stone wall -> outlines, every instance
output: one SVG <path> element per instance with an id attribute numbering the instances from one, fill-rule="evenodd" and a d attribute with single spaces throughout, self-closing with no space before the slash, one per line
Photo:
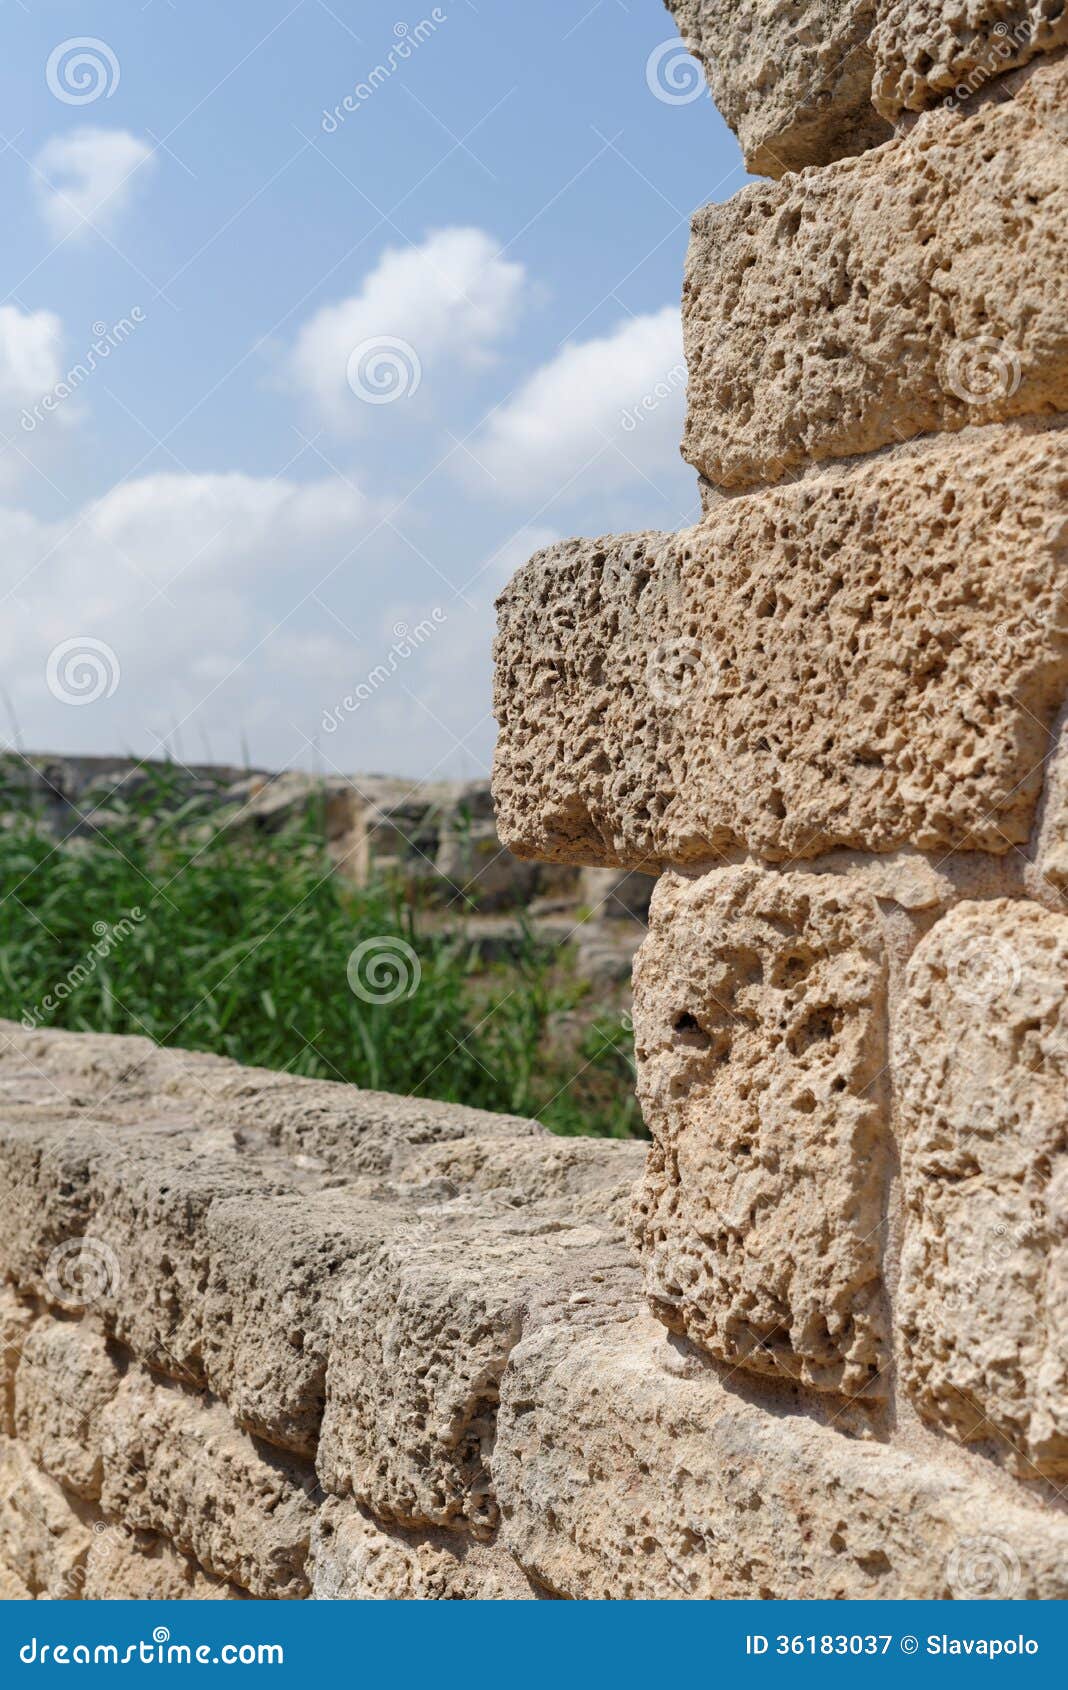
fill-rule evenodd
<path id="1" fill-rule="evenodd" d="M 697 214 L 683 300 L 691 380 L 686 452 L 702 480 L 706 514 L 691 531 L 566 542 L 532 558 L 502 597 L 497 671 L 499 832 L 519 859 L 659 879 L 634 981 L 638 1084 L 653 1145 L 551 1139 L 533 1122 L 252 1070 L 143 1042 L 0 1027 L 0 1272 L 3 1318 L 0 1585 L 10 1595 L 349 1598 L 1065 1597 L 1068 1593 L 1068 1158 L 1066 1154 L 1068 801 L 1065 456 L 1063 26 L 1055 6 L 987 0 L 804 0 L 799 7 L 679 0 L 677 15 L 711 64 L 720 102 L 754 160 L 813 165 Z"/>
<path id="2" fill-rule="evenodd" d="M 595 1593 L 762 1595 L 1064 1595 L 1068 1589 L 1064 1482 L 1068 1475 L 1068 728 L 1068 340 L 1067 24 L 1058 4 L 855 0 L 668 0 L 753 168 L 778 178 L 696 212 L 682 297 L 689 380 L 685 454 L 699 476 L 705 515 L 693 529 L 563 542 L 533 557 L 499 600 L 496 793 L 501 837 L 517 855 L 660 874 L 634 976 L 638 1089 L 653 1142 L 632 1215 L 646 1305 L 586 1333 L 540 1331 L 516 1346 L 514 1391 L 527 1401 L 527 1493 L 551 1502 L 551 1524 L 523 1523 L 524 1563 L 551 1585 L 579 1563 Z"/>

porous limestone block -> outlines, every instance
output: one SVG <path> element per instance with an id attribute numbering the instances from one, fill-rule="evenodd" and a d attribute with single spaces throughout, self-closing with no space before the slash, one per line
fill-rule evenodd
<path id="1" fill-rule="evenodd" d="M 727 866 L 696 880 L 670 873 L 661 878 L 653 901 L 650 932 L 636 960 L 634 1014 L 639 1099 L 654 1142 L 636 1201 L 635 1224 L 653 1308 L 666 1324 L 732 1364 L 832 1392 L 883 1394 L 886 1323 L 881 1282 L 883 1199 L 888 1141 L 886 1085 L 886 962 L 875 902 L 836 877 Z"/>
<path id="2" fill-rule="evenodd" d="M 92 1512 L 86 1505 L 67 1495 L 60 1485 L 39 1470 L 19 1442 L 0 1439 L 0 1562 L 12 1569 L 33 1596 L 57 1600 L 74 1600 L 80 1596 L 85 1574 L 85 1565 L 92 1534 Z"/>
<path id="3" fill-rule="evenodd" d="M 83 1595 L 84 1600 L 242 1600 L 247 1594 L 230 1583 L 210 1577 L 195 1563 L 155 1534 L 133 1530 L 116 1523 L 99 1522 L 94 1530 L 86 1562 Z"/>
<path id="4" fill-rule="evenodd" d="M 490 1470 L 500 1378 L 521 1330 L 524 1308 L 543 1282 L 578 1287 L 596 1268 L 607 1245 L 605 1231 L 594 1225 L 570 1225 L 566 1213 L 532 1214 L 460 1199 L 449 1213 L 440 1213 L 386 1245 L 368 1274 L 355 1283 L 329 1357 L 326 1408 L 316 1466 L 325 1491 L 352 1496 L 382 1520 L 452 1528 L 467 1524 L 476 1535 L 489 1536 L 497 1519 Z"/>
<path id="5" fill-rule="evenodd" d="M 19 1601 L 32 1600 L 32 1593 L 29 1589 L 13 1570 L 0 1563 L 0 1601 Z"/>
<path id="6" fill-rule="evenodd" d="M 899 1303 L 901 1379 L 924 1416 L 962 1442 L 982 1442 L 1022 1477 L 1068 1477 L 1068 972 L 1068 918 L 1022 900 L 958 904 L 920 943 L 911 960 L 895 1032 L 906 1221 Z"/>
<path id="7" fill-rule="evenodd" d="M 345 1190 L 304 1195 L 226 1198 L 210 1206 L 203 1223 L 204 1254 L 209 1266 L 200 1301 L 203 1368 L 212 1390 L 247 1429 L 299 1454 L 314 1455 L 323 1411 L 328 1350 L 338 1318 L 338 1305 L 385 1240 L 411 1219 L 394 1202 L 358 1199 Z"/>
<path id="8" fill-rule="evenodd" d="M 390 1191 L 407 1203 L 425 1206 L 434 1201 L 450 1201 L 464 1194 L 484 1196 L 515 1209 L 548 1209 L 558 1213 L 565 1202 L 570 1219 L 595 1221 L 615 1227 L 625 1227 L 631 1190 L 642 1174 L 647 1146 L 640 1141 L 567 1138 L 549 1135 L 543 1140 L 520 1140 L 512 1143 L 465 1139 L 411 1153 L 402 1173 L 391 1182 Z"/>
<path id="9" fill-rule="evenodd" d="M 881 0 L 869 43 L 875 64 L 872 86 L 872 104 L 892 123 L 906 110 L 919 110 L 941 99 L 966 100 L 1007 71 L 1068 43 L 1068 17 L 1061 0 Z"/>
<path id="10" fill-rule="evenodd" d="M 133 1367 L 103 1415 L 104 1474 L 101 1501 L 105 1513 L 130 1528 L 159 1533 L 216 1578 L 231 1581 L 257 1597 L 297 1598 L 309 1593 L 304 1568 L 314 1512 L 314 1472 L 293 1458 L 262 1444 L 234 1426 L 224 1408 L 175 1386 L 154 1381 L 143 1369 Z"/>
<path id="11" fill-rule="evenodd" d="M 872 56 L 866 43 L 877 12 L 876 0 L 746 0 L 666 0 L 683 40 L 703 65 L 718 109 L 739 138 L 748 172 L 773 177 L 855 153 L 888 139 L 892 129 L 871 107 Z"/>
<path id="12" fill-rule="evenodd" d="M 328 1499 L 315 1518 L 308 1566 L 312 1581 L 312 1597 L 318 1600 L 532 1600 L 535 1592 L 510 1555 L 491 1546 L 446 1532 L 409 1533 L 385 1529 L 356 1506 Z"/>
<path id="13" fill-rule="evenodd" d="M 714 487 L 747 488 L 780 481 L 805 465 L 868 452 L 924 433 L 1068 409 L 1068 154 L 1044 114 L 1046 101 L 1068 94 L 1068 59 L 1032 64 L 1015 98 L 988 102 L 971 112 L 940 110 L 924 114 L 909 132 L 871 153 L 773 184 L 757 185 L 695 214 L 684 283 L 683 312 L 689 403 L 683 454 Z"/>
<path id="14" fill-rule="evenodd" d="M 15 1382 L 15 1433 L 37 1465 L 68 1490 L 90 1501 L 99 1498 L 102 1474 L 101 1415 L 119 1387 L 121 1373 L 101 1332 L 86 1322 L 43 1317 L 35 1322 L 25 1338 Z"/>
<path id="15" fill-rule="evenodd" d="M 13 1287 L 6 1284 L 0 1284 L 0 1436 L 14 1436 L 15 1378 L 26 1335 L 34 1319 L 33 1311 L 17 1295 Z"/>
<path id="16" fill-rule="evenodd" d="M 840 846 L 884 853 L 906 846 L 999 854 L 1028 841 L 1041 788 L 1049 729 L 1068 685 L 1068 612 L 1066 602 L 1068 430 L 1025 422 L 916 442 L 870 460 L 827 469 L 817 478 L 717 504 L 700 524 L 674 537 L 651 534 L 563 542 L 533 556 L 500 597 L 494 707 L 500 727 L 493 778 L 501 835 L 515 852 L 561 861 L 646 868 L 712 862 L 737 845 L 767 859 L 814 857 Z"/>
<path id="17" fill-rule="evenodd" d="M 1046 769 L 1045 787 L 1038 822 L 1034 856 L 1039 892 L 1043 894 L 1049 890 L 1061 896 L 1068 888 L 1068 703 L 1054 726 Z"/>
<path id="18" fill-rule="evenodd" d="M 1068 1594 L 1068 1519 L 1006 1495 L 1004 1488 L 879 1443 L 852 1438 L 777 1401 L 765 1407 L 671 1338 L 639 1305 L 622 1303 L 614 1320 L 605 1308 L 576 1311 L 528 1331 L 512 1353 L 503 1386 L 494 1470 L 502 1511 L 501 1543 L 542 1586 L 559 1595 L 589 1599 L 1063 1598 Z"/>

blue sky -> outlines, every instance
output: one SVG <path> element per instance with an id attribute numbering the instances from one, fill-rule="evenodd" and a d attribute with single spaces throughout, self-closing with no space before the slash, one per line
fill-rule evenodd
<path id="1" fill-rule="evenodd" d="M 150 754 L 259 764 L 461 777 L 483 773 L 491 757 L 490 658 L 494 595 L 532 549 L 560 536 L 687 524 L 698 516 L 695 480 L 678 457 L 683 405 L 678 303 L 689 215 L 697 204 L 730 196 L 746 181 L 735 141 L 679 56 L 661 0 L 447 0 L 441 5 L 313 0 L 129 0 L 129 4 L 5 0 L 0 95 L 6 276 L 0 315 L 0 572 L 3 679 L 23 743 L 34 749 Z"/>

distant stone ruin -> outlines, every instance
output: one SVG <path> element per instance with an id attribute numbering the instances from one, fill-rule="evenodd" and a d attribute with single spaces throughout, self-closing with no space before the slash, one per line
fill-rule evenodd
<path id="1" fill-rule="evenodd" d="M 0 1269 L 3 1274 L 0 1571 L 5 1593 L 53 1597 L 987 1598 L 1068 1597 L 1068 1056 L 1068 812 L 1066 539 L 1068 344 L 1064 15 L 1054 0 L 675 0 L 674 9 L 753 168 L 774 177 L 696 215 L 683 295 L 690 403 L 684 452 L 701 479 L 704 519 L 686 532 L 569 541 L 534 556 L 501 597 L 496 683 L 498 836 L 518 859 L 572 871 L 659 876 L 634 977 L 638 1088 L 654 1144 L 552 1139 L 533 1122 L 267 1073 L 123 1039 L 0 1028 Z"/>

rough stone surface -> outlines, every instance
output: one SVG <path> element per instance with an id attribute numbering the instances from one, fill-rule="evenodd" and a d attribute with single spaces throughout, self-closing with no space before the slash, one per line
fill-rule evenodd
<path id="1" fill-rule="evenodd" d="M 928 112 L 906 134 L 872 153 L 774 184 L 750 186 L 725 204 L 709 205 L 695 215 L 682 298 L 689 402 L 684 452 L 691 464 L 715 487 L 748 488 L 781 480 L 806 465 L 872 451 L 924 433 L 1068 408 L 1068 220 L 1064 211 L 1068 154 L 1045 113 L 1046 102 L 1063 103 L 1068 85 L 1068 60 L 1033 64 L 1015 98 L 989 101 L 974 111 Z"/>
<path id="2" fill-rule="evenodd" d="M 11 1286 L 0 1283 L 0 1435 L 11 1437 L 15 1436 L 15 1377 L 27 1333 L 33 1321 L 33 1311 L 19 1299 Z"/>
<path id="3" fill-rule="evenodd" d="M 901 1378 L 925 1416 L 963 1442 L 983 1443 L 1023 1477 L 1068 1477 L 1068 1016 L 1068 916 L 1001 899 L 988 904 L 962 903 L 939 922 L 912 956 L 898 1034 L 906 1234 L 900 1300 Z"/>
<path id="4" fill-rule="evenodd" d="M 157 1383 L 144 1370 L 133 1368 L 103 1416 L 104 1479 L 101 1500 L 105 1514 L 129 1527 L 158 1533 L 218 1579 L 231 1581 L 255 1596 L 289 1598 L 306 1596 L 309 1588 L 304 1568 L 315 1509 L 309 1493 L 316 1489 L 312 1472 L 234 1427 L 222 1406 L 199 1398 L 174 1385 Z"/>
<path id="5" fill-rule="evenodd" d="M 99 1497 L 102 1477 L 101 1416 L 119 1387 L 121 1375 L 102 1334 L 84 1321 L 57 1321 L 46 1315 L 34 1323 L 25 1337 L 15 1383 L 15 1432 L 34 1462 L 69 1491 L 90 1501 Z"/>
<path id="6" fill-rule="evenodd" d="M 871 106 L 872 57 L 866 43 L 877 11 L 876 0 L 753 0 L 742 7 L 729 0 L 666 0 L 684 40 L 704 66 L 717 107 L 738 136 L 749 173 L 774 177 L 854 153 L 888 139 L 892 129 Z"/>
<path id="7" fill-rule="evenodd" d="M 497 1214 L 485 1205 L 459 1200 L 453 1213 L 405 1231 L 381 1252 L 369 1274 L 353 1283 L 345 1317 L 345 1344 L 334 1348 L 327 1376 L 327 1402 L 317 1468 L 328 1492 L 353 1495 L 381 1519 L 446 1528 L 462 1520 L 483 1537 L 495 1528 L 497 1509 L 489 1474 L 500 1379 L 521 1329 L 525 1305 L 543 1281 L 580 1283 L 604 1253 L 609 1235 L 595 1225 L 570 1225 L 565 1214 Z"/>
<path id="8" fill-rule="evenodd" d="M 869 43 L 875 62 L 871 101 L 885 118 L 894 123 L 904 110 L 919 110 L 941 99 L 964 101 L 1008 71 L 1068 43 L 1068 16 L 1059 0 L 883 0 Z"/>
<path id="9" fill-rule="evenodd" d="M 851 1438 L 798 1412 L 795 1402 L 748 1400 L 738 1383 L 672 1337 L 632 1298 L 621 1297 L 617 1309 L 578 1310 L 530 1330 L 513 1352 L 504 1384 L 494 1472 L 503 1501 L 501 1543 L 552 1593 L 598 1599 L 1039 1597 L 1061 1599 L 1068 1595 L 1068 1520 L 984 1488 L 929 1459 Z"/>
<path id="10" fill-rule="evenodd" d="M 444 1532 L 417 1534 L 385 1529 L 357 1507 L 328 1499 L 316 1520 L 309 1559 L 315 1600 L 530 1600 L 536 1593 L 515 1562 L 506 1552 Z"/>
<path id="11" fill-rule="evenodd" d="M 1064 506 L 1068 485 L 1068 432 L 1027 424 L 918 443 L 786 488 L 721 503 L 692 531 L 564 542 L 534 556 L 500 597 L 495 702 L 500 729 L 494 777 L 501 831 L 514 851 L 565 861 L 654 869 L 665 864 L 709 863 L 737 846 L 769 858 L 811 857 L 840 846 L 884 852 L 903 846 L 999 854 L 1028 841 L 1041 788 L 1049 729 L 1068 679 Z"/>
<path id="12" fill-rule="evenodd" d="M 668 1325 L 743 1368 L 850 1394 L 879 1387 L 887 1357 L 880 1271 L 886 1154 L 888 1142 L 885 1029 L 886 972 L 880 923 L 872 900 L 853 896 L 835 878 L 729 867 L 694 881 L 669 873 L 658 883 L 650 932 L 636 965 L 635 1024 L 639 1095 L 654 1138 L 636 1214 L 652 1307 Z"/>
<path id="13" fill-rule="evenodd" d="M 56 1482 L 38 1470 L 20 1443 L 5 1439 L 0 1440 L 0 1562 L 17 1573 L 18 1580 L 35 1596 L 56 1600 L 73 1600 L 80 1597 L 92 1532 L 92 1516 L 86 1505 L 68 1496 Z"/>
<path id="14" fill-rule="evenodd" d="M 82 1595 L 84 1600 L 242 1600 L 247 1595 L 235 1586 L 209 1576 L 191 1560 L 174 1549 L 163 1539 L 151 1533 L 131 1530 L 118 1525 L 99 1524 L 94 1530 L 86 1561 Z"/>

